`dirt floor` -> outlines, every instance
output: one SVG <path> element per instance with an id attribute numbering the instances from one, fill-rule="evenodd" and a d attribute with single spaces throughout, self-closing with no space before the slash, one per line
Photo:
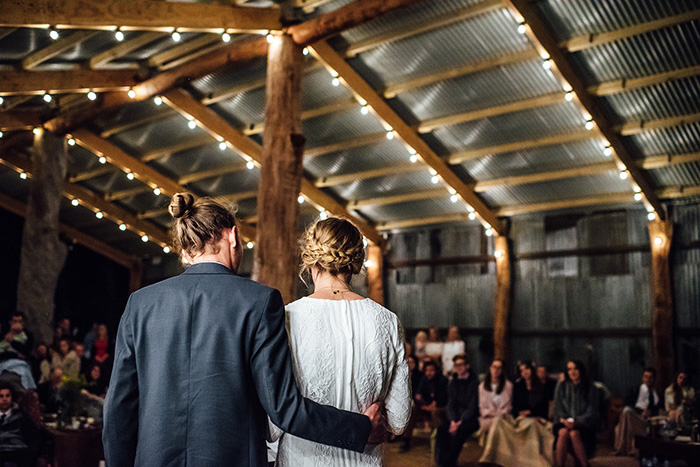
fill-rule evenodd
<path id="1" fill-rule="evenodd" d="M 431 460 L 429 444 L 429 432 L 425 430 L 415 429 L 412 447 L 407 453 L 399 453 L 400 443 L 386 443 L 384 447 L 386 467 L 430 467 L 436 465 Z M 611 447 L 601 442 L 597 449 L 597 455 L 590 460 L 591 467 L 638 467 L 639 463 L 633 457 L 613 457 Z M 482 453 L 482 448 L 479 448 L 477 439 L 469 439 L 465 445 L 459 460 L 459 467 L 475 467 L 479 466 L 478 460 Z M 567 466 L 574 466 L 573 462 L 570 458 Z M 503 466 L 507 467 L 518 467 L 516 466 Z"/>

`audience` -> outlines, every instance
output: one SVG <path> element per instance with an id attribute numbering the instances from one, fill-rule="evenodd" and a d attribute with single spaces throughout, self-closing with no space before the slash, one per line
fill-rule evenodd
<path id="1" fill-rule="evenodd" d="M 543 396 L 548 405 L 548 415 L 546 418 L 551 420 L 553 417 L 553 413 L 554 403 L 553 405 L 555 391 L 558 381 L 555 379 L 550 377 L 548 369 L 545 365 L 541 364 L 537 366 L 536 371 L 537 377 L 543 386 Z"/>
<path id="2" fill-rule="evenodd" d="M 400 451 L 403 452 L 410 450 L 413 432 L 413 430 L 421 417 L 420 418 L 421 413 L 415 400 L 424 378 L 423 372 L 419 370 L 416 356 L 408 354 L 407 360 L 410 373 L 412 394 L 414 399 L 411 415 L 409 422 L 403 434 L 396 438 L 401 440 Z"/>
<path id="3" fill-rule="evenodd" d="M 465 342 L 461 339 L 458 326 L 451 326 L 448 331 L 448 335 L 447 342 L 443 344 L 442 359 L 442 368 L 444 376 L 448 376 L 452 373 L 453 357 L 465 353 Z"/>
<path id="4" fill-rule="evenodd" d="M 39 430 L 32 419 L 16 404 L 17 394 L 12 385 L 1 381 L 0 386 L 0 465 L 14 465 L 20 467 L 32 467 L 36 466 L 36 460 L 39 444 Z"/>
<path id="5" fill-rule="evenodd" d="M 505 365 L 503 359 L 494 359 L 491 364 L 484 380 L 479 386 L 478 396 L 480 415 L 479 419 L 482 435 L 487 434 L 495 417 L 509 414 L 512 410 L 512 404 L 513 384 L 506 379 L 504 369 Z"/>
<path id="6" fill-rule="evenodd" d="M 71 347 L 71 343 L 67 337 L 61 337 L 58 343 L 58 351 L 53 354 L 51 365 L 52 368 L 60 367 L 63 371 L 64 375 L 69 378 L 77 378 L 80 373 L 80 359 Z"/>
<path id="7" fill-rule="evenodd" d="M 59 366 L 52 369 L 49 379 L 37 387 L 37 393 L 40 403 L 43 407 L 43 413 L 57 413 L 61 407 L 61 401 L 59 395 L 59 391 L 63 381 L 63 371 Z"/>
<path id="8" fill-rule="evenodd" d="M 615 428 L 614 450 L 616 455 L 636 455 L 636 450 L 634 444 L 635 435 L 645 434 L 647 421 L 652 416 L 657 415 L 662 405 L 662 401 L 655 389 L 656 370 L 652 368 L 647 368 L 643 371 L 641 384 L 630 389 L 624 400 L 625 406 L 620 416 L 620 420 Z"/>
<path id="9" fill-rule="evenodd" d="M 47 345 L 43 343 L 39 343 L 29 357 L 28 361 L 32 370 L 32 374 L 36 384 L 41 384 L 48 380 L 51 369 L 49 358 L 49 350 Z"/>
<path id="10" fill-rule="evenodd" d="M 692 408 L 695 401 L 695 393 L 694 388 L 690 385 L 688 376 L 686 372 L 682 371 L 677 373 L 673 383 L 665 389 L 665 410 L 667 411 L 669 419 L 683 425 L 688 423 L 692 417 Z"/>
<path id="11" fill-rule="evenodd" d="M 106 324 L 98 324 L 94 345 L 93 360 L 102 366 L 111 356 L 111 347 Z"/>
<path id="12" fill-rule="evenodd" d="M 584 364 L 577 360 L 568 360 L 565 379 L 558 384 L 555 391 L 554 406 L 554 422 L 553 431 L 555 438 L 555 467 L 563 467 L 570 449 L 579 465 L 588 466 L 588 459 L 594 454 L 596 442 L 596 431 L 599 421 L 599 400 L 598 391 L 589 379 Z"/>
<path id="13" fill-rule="evenodd" d="M 469 437 L 479 429 L 479 398 L 478 379 L 477 375 L 470 371 L 470 367 L 465 354 L 457 354 L 453 359 L 454 374 L 449 383 L 448 392 L 447 419 L 438 427 L 436 446 L 437 462 L 439 467 L 452 467 L 456 465 L 464 443 Z"/>
<path id="14" fill-rule="evenodd" d="M 544 419 L 548 419 L 548 407 L 549 405 L 544 392 L 545 387 L 541 380 L 535 375 L 535 371 L 531 363 L 525 362 L 519 365 L 520 378 L 516 381 L 513 391 L 513 415 L 516 417 L 522 416 L 529 417 L 540 417 Z"/>
<path id="15" fill-rule="evenodd" d="M 421 359 L 426 356 L 426 352 L 425 348 L 427 344 L 428 337 L 426 331 L 420 331 L 416 334 L 415 339 L 414 354 L 417 358 Z"/>
<path id="16" fill-rule="evenodd" d="M 438 371 L 437 366 L 431 359 L 424 363 L 424 377 L 415 396 L 415 401 L 420 409 L 430 414 L 431 424 L 431 428 L 436 429 L 441 423 L 444 417 L 445 409 L 448 401 L 447 384 L 447 379 Z"/>
<path id="17" fill-rule="evenodd" d="M 438 328 L 434 327 L 430 327 L 428 333 L 428 340 L 425 346 L 425 352 L 427 357 L 428 357 L 438 364 L 441 364 L 441 358 L 443 353 L 444 345 L 440 337 Z"/>
<path id="18" fill-rule="evenodd" d="M 33 337 L 32 333 L 24 329 L 24 314 L 19 311 L 15 311 L 10 318 L 9 326 L 9 330 L 5 335 L 4 340 L 0 342 L 0 353 L 11 351 L 19 355 L 20 358 L 25 359 L 30 355 L 33 349 Z"/>

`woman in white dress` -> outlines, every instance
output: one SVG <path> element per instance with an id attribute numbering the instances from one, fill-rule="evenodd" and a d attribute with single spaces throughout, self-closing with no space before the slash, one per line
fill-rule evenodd
<path id="1" fill-rule="evenodd" d="M 409 373 L 404 350 L 404 336 L 402 327 L 395 314 L 378 304 L 351 291 L 348 285 L 352 275 L 360 272 L 364 262 L 363 237 L 352 223 L 343 219 L 330 218 L 316 222 L 305 232 L 302 242 L 302 272 L 310 273 L 314 283 L 314 293 L 286 306 L 287 324 L 294 368 L 297 381 L 303 395 L 317 402 L 360 413 L 376 401 L 385 405 L 388 429 L 397 435 L 402 433 L 409 421 L 411 410 L 411 394 Z M 362 454 L 315 443 L 284 433 L 280 439 L 276 466 L 314 467 L 343 466 L 382 466 L 382 445 L 368 446 Z M 277 431 L 271 435 L 273 440 L 281 434 Z"/>

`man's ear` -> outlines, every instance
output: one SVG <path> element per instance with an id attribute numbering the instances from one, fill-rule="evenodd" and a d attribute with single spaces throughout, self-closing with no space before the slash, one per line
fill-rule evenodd
<path id="1" fill-rule="evenodd" d="M 238 235 L 238 231 L 237 226 L 233 226 L 230 230 L 228 239 L 230 243 L 234 248 L 237 247 L 240 240 Z"/>

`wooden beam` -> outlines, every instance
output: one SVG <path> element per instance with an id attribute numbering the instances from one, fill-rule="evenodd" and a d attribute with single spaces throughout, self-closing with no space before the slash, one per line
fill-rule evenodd
<path id="1" fill-rule="evenodd" d="M 124 30 L 147 30 L 169 32 L 176 28 L 180 31 L 221 32 L 225 29 L 231 32 L 261 32 L 281 29 L 279 9 L 238 7 L 224 5 L 177 2 L 120 0 L 75 0 L 66 2 L 61 0 L 38 0 L 31 2 L 16 0 L 1 0 L 0 9 L 4 13 L 0 18 L 0 27 L 46 27 L 46 25 L 56 25 L 61 28 L 111 30 L 119 27 Z"/>
<path id="2" fill-rule="evenodd" d="M 346 100 L 339 102 L 333 103 L 301 112 L 301 121 L 313 118 L 354 108 L 360 109 L 359 104 L 354 100 Z M 243 133 L 248 136 L 256 134 L 260 134 L 264 132 L 264 123 L 254 125 L 243 130 Z"/>
<path id="3" fill-rule="evenodd" d="M 257 189 L 256 191 L 240 192 L 222 196 L 217 197 L 217 199 L 221 199 L 230 202 L 235 203 L 242 200 L 247 199 L 253 198 L 257 197 Z M 167 208 L 162 208 L 143 212 L 138 214 L 139 219 L 146 219 L 153 218 L 168 214 Z M 245 237 L 251 239 L 255 239 L 255 234 Z"/>
<path id="4" fill-rule="evenodd" d="M 360 53 L 364 52 L 387 42 L 400 40 L 453 24 L 457 22 L 464 21 L 474 17 L 494 10 L 503 6 L 502 0 L 485 0 L 485 1 L 469 5 L 456 12 L 450 11 L 429 21 L 420 22 L 412 26 L 389 31 L 351 45 L 346 52 L 346 57 L 353 57 Z"/>
<path id="5" fill-rule="evenodd" d="M 376 245 L 372 245 L 368 247 L 366 268 L 368 285 L 368 298 L 381 305 L 384 305 L 384 298 L 383 269 L 384 257 L 382 248 Z"/>
<path id="6" fill-rule="evenodd" d="M 32 112 L 2 112 L 0 115 L 0 131 L 29 130 L 41 126 L 42 122 L 40 114 Z"/>
<path id="7" fill-rule="evenodd" d="M 676 155 L 669 155 L 648 157 L 638 161 L 638 165 L 647 170 L 676 165 L 700 161 L 700 151 L 695 153 L 691 153 Z"/>
<path id="8" fill-rule="evenodd" d="M 496 186 L 511 186 L 557 180 L 576 177 L 589 176 L 598 175 L 610 171 L 617 171 L 617 165 L 613 162 L 604 162 L 580 167 L 544 172 L 486 180 L 477 182 L 474 186 L 475 192 L 484 192 Z"/>
<path id="9" fill-rule="evenodd" d="M 687 197 L 700 195 L 700 186 L 680 186 L 678 187 L 668 187 L 657 191 L 658 196 L 663 199 L 667 199 Z"/>
<path id="10" fill-rule="evenodd" d="M 0 31 L 0 40 L 1 40 L 15 32 L 18 28 L 5 28 L 1 30 Z"/>
<path id="11" fill-rule="evenodd" d="M 242 171 L 247 169 L 245 162 L 238 162 L 224 166 L 204 171 L 194 172 L 181 177 L 178 181 L 179 184 L 184 185 L 209 178 Z"/>
<path id="12" fill-rule="evenodd" d="M 625 203 L 635 203 L 632 191 L 627 192 L 604 194 L 572 199 L 564 199 L 533 204 L 502 207 L 498 212 L 499 215 L 508 217 L 536 212 L 548 211 L 598 205 Z"/>
<path id="13" fill-rule="evenodd" d="M 199 135 L 184 142 L 158 149 L 143 154 L 139 159 L 143 162 L 148 162 L 165 156 L 214 143 L 212 140 L 210 135 Z"/>
<path id="14" fill-rule="evenodd" d="M 559 104 L 566 102 L 564 91 L 554 93 L 501 105 L 491 107 L 424 121 L 419 124 L 418 129 L 419 133 L 428 133 L 439 127 L 454 125 L 462 123 L 505 114 L 515 112 Z"/>
<path id="15" fill-rule="evenodd" d="M 700 66 L 692 66 L 686 68 L 674 70 L 637 78 L 625 78 L 617 80 L 613 80 L 588 87 L 588 92 L 597 96 L 606 96 L 659 84 L 663 84 L 686 78 L 700 75 Z"/>
<path id="16" fill-rule="evenodd" d="M 644 131 L 663 129 L 692 124 L 695 123 L 700 122 L 700 113 L 696 113 L 694 114 L 684 115 L 652 120 L 641 120 L 627 123 L 615 127 L 615 130 L 623 136 L 628 136 L 638 134 Z"/>
<path id="17" fill-rule="evenodd" d="M 467 211 L 450 214 L 430 217 L 425 217 L 380 223 L 377 225 L 377 229 L 381 231 L 394 230 L 437 224 L 460 222 L 469 222 Z"/>
<path id="18" fill-rule="evenodd" d="M 132 39 L 125 41 L 90 58 L 88 65 L 91 69 L 99 68 L 104 65 L 118 58 L 120 58 L 164 36 L 163 32 L 145 32 Z"/>
<path id="19" fill-rule="evenodd" d="M 662 388 L 674 382 L 674 335 L 673 284 L 670 272 L 672 268 L 670 257 L 673 233 L 673 224 L 670 218 L 663 220 L 656 218 L 648 222 L 648 228 L 651 244 L 651 278 L 653 295 L 652 324 L 652 358 L 654 367 L 659 370 L 659 380 Z"/>
<path id="20" fill-rule="evenodd" d="M 127 268 L 131 268 L 134 263 L 140 260 L 136 257 L 115 248 L 111 245 L 96 239 L 62 222 L 59 226 L 60 231 L 69 237 L 76 243 L 80 244 L 94 252 L 118 264 Z M 1 207 L 21 217 L 26 217 L 27 205 L 20 202 L 0 192 L 0 207 Z"/>
<path id="21" fill-rule="evenodd" d="M 571 38 L 558 44 L 559 47 L 569 52 L 576 52 L 611 42 L 637 35 L 700 19 L 700 9 L 696 9 L 677 15 L 667 17 L 608 32 L 587 34 Z M 522 9 L 518 9 L 523 13 Z"/>
<path id="22" fill-rule="evenodd" d="M 540 58 L 539 53 L 534 49 L 528 49 L 528 50 L 478 62 L 459 66 L 449 69 L 389 86 L 385 89 L 383 94 L 386 99 L 392 98 L 401 93 L 413 90 L 421 87 L 478 72 L 495 68 L 523 62 Z"/>
<path id="23" fill-rule="evenodd" d="M 311 158 L 345 150 L 349 150 L 376 144 L 386 140 L 386 132 L 381 132 L 367 135 L 363 135 L 361 138 L 356 137 L 336 143 L 332 143 L 327 145 L 315 147 L 305 150 L 305 158 Z"/>
<path id="24" fill-rule="evenodd" d="M 352 182 L 357 180 L 361 180 L 384 176 L 394 175 L 419 171 L 427 171 L 425 165 L 421 163 L 415 164 L 401 164 L 375 169 L 365 171 L 326 177 L 322 177 L 316 180 L 315 186 L 320 188 L 338 185 Z"/>
<path id="25" fill-rule="evenodd" d="M 510 325 L 511 300 L 513 295 L 512 278 L 511 255 L 508 238 L 504 236 L 499 235 L 495 237 L 494 248 L 494 255 L 496 259 L 497 287 L 494 314 L 494 358 L 499 358 L 504 360 L 509 357 Z"/>
<path id="26" fill-rule="evenodd" d="M 553 64 L 552 69 L 554 74 L 559 74 L 562 81 L 568 82 L 578 99 L 579 105 L 590 115 L 591 120 L 610 145 L 614 151 L 612 156 L 621 168 L 627 171 L 631 180 L 640 188 L 646 209 L 655 211 L 660 218 L 664 219 L 666 215 L 665 209 L 656 195 L 652 186 L 644 172 L 636 166 L 635 157 L 628 149 L 622 138 L 615 130 L 613 123 L 597 98 L 588 93 L 587 87 L 577 69 L 572 63 L 570 55 L 560 48 L 551 28 L 540 15 L 539 9 L 528 0 L 505 0 L 511 7 L 511 12 L 516 17 L 521 16 L 527 25 L 526 32 L 531 40 L 548 54 Z"/>
<path id="27" fill-rule="evenodd" d="M 84 171 L 68 177 L 68 181 L 72 183 L 78 183 L 78 182 L 101 176 L 108 174 L 113 173 L 118 170 L 116 167 L 110 165 L 106 165 L 95 169 Z"/>
<path id="28" fill-rule="evenodd" d="M 421 0 L 365 0 L 361 2 L 354 2 L 339 8 L 319 17 L 303 23 L 289 27 L 287 31 L 291 35 L 294 42 L 302 47 L 325 39 L 348 29 L 353 28 L 377 18 L 386 13 L 409 6 Z"/>
<path id="29" fill-rule="evenodd" d="M 444 188 L 438 188 L 419 192 L 415 192 L 399 195 L 386 196 L 354 201 L 350 201 L 348 204 L 348 208 L 354 209 L 369 206 L 376 206 L 401 203 L 404 202 L 443 197 L 449 194 Z"/>
<path id="30" fill-rule="evenodd" d="M 1 96 L 28 94 L 59 93 L 85 93 L 91 90 L 99 92 L 120 90 L 124 91 L 137 84 L 136 75 L 133 71 L 127 70 L 94 71 L 89 70 L 72 70 L 68 71 L 0 71 L 0 81 L 2 85 Z"/>
<path id="31" fill-rule="evenodd" d="M 468 160 L 478 159 L 484 156 L 506 153 L 525 150 L 547 146 L 562 144 L 590 139 L 594 137 L 590 132 L 584 131 L 569 132 L 556 135 L 509 143 L 469 150 L 453 154 L 447 157 L 448 163 L 452 165 L 459 164 Z"/>
<path id="32" fill-rule="evenodd" d="M 154 113 L 141 117 L 130 119 L 125 123 L 105 130 L 100 133 L 100 137 L 105 138 L 105 139 L 115 135 L 121 133 L 135 129 L 151 123 L 158 122 L 177 113 L 168 107 L 162 106 Z"/>
<path id="33" fill-rule="evenodd" d="M 195 54 L 203 50 L 210 51 L 208 47 L 215 44 L 222 46 L 226 44 L 222 40 L 221 36 L 210 34 L 203 34 L 176 46 L 170 48 L 162 52 L 155 54 L 148 58 L 147 62 L 149 67 L 162 67 L 166 64 L 171 67 L 171 62 L 176 61 L 180 62 L 185 57 L 196 58 Z"/>
<path id="34" fill-rule="evenodd" d="M 72 48 L 98 34 L 98 31 L 76 31 L 71 33 L 66 34 L 65 37 L 61 37 L 48 46 L 33 53 L 26 57 L 22 61 L 22 68 L 25 70 L 30 70 L 44 62 L 58 55 L 67 50 Z M 3 10 L 3 16 L 6 14 Z M 0 3 L 0 11 L 2 7 Z"/>
<path id="35" fill-rule="evenodd" d="M 140 185 L 139 186 L 132 188 L 112 192 L 108 192 L 104 194 L 104 199 L 111 202 L 124 199 L 143 194 L 149 193 L 153 191 L 149 186 Z"/>
<path id="36" fill-rule="evenodd" d="M 366 101 L 373 111 L 391 127 L 393 131 L 418 153 L 426 164 L 434 169 L 444 182 L 451 186 L 464 201 L 473 207 L 478 216 L 498 233 L 503 233 L 504 227 L 494 214 L 483 202 L 448 166 L 443 159 L 434 152 L 427 143 L 421 139 L 417 132 L 405 122 L 363 78 L 351 67 L 345 62 L 344 58 L 323 41 L 313 45 L 312 53 L 338 74 L 356 94 Z"/>
<path id="37" fill-rule="evenodd" d="M 163 95 L 164 101 L 182 114 L 194 118 L 202 128 L 217 139 L 225 141 L 231 146 L 237 150 L 248 160 L 254 161 L 262 166 L 262 148 L 258 143 L 247 137 L 238 130 L 230 126 L 227 121 L 182 90 L 173 90 Z M 331 197 L 324 193 L 309 180 L 302 178 L 301 193 L 311 202 L 335 215 L 350 216 L 363 234 L 374 243 L 382 244 L 384 240 L 373 227 L 363 220 L 355 217 L 346 210 L 344 206 Z"/>
<path id="38" fill-rule="evenodd" d="M 34 98 L 33 94 L 28 96 L 17 96 L 10 98 L 5 98 L 3 103 L 0 107 L 0 112 L 8 111 Z"/>

